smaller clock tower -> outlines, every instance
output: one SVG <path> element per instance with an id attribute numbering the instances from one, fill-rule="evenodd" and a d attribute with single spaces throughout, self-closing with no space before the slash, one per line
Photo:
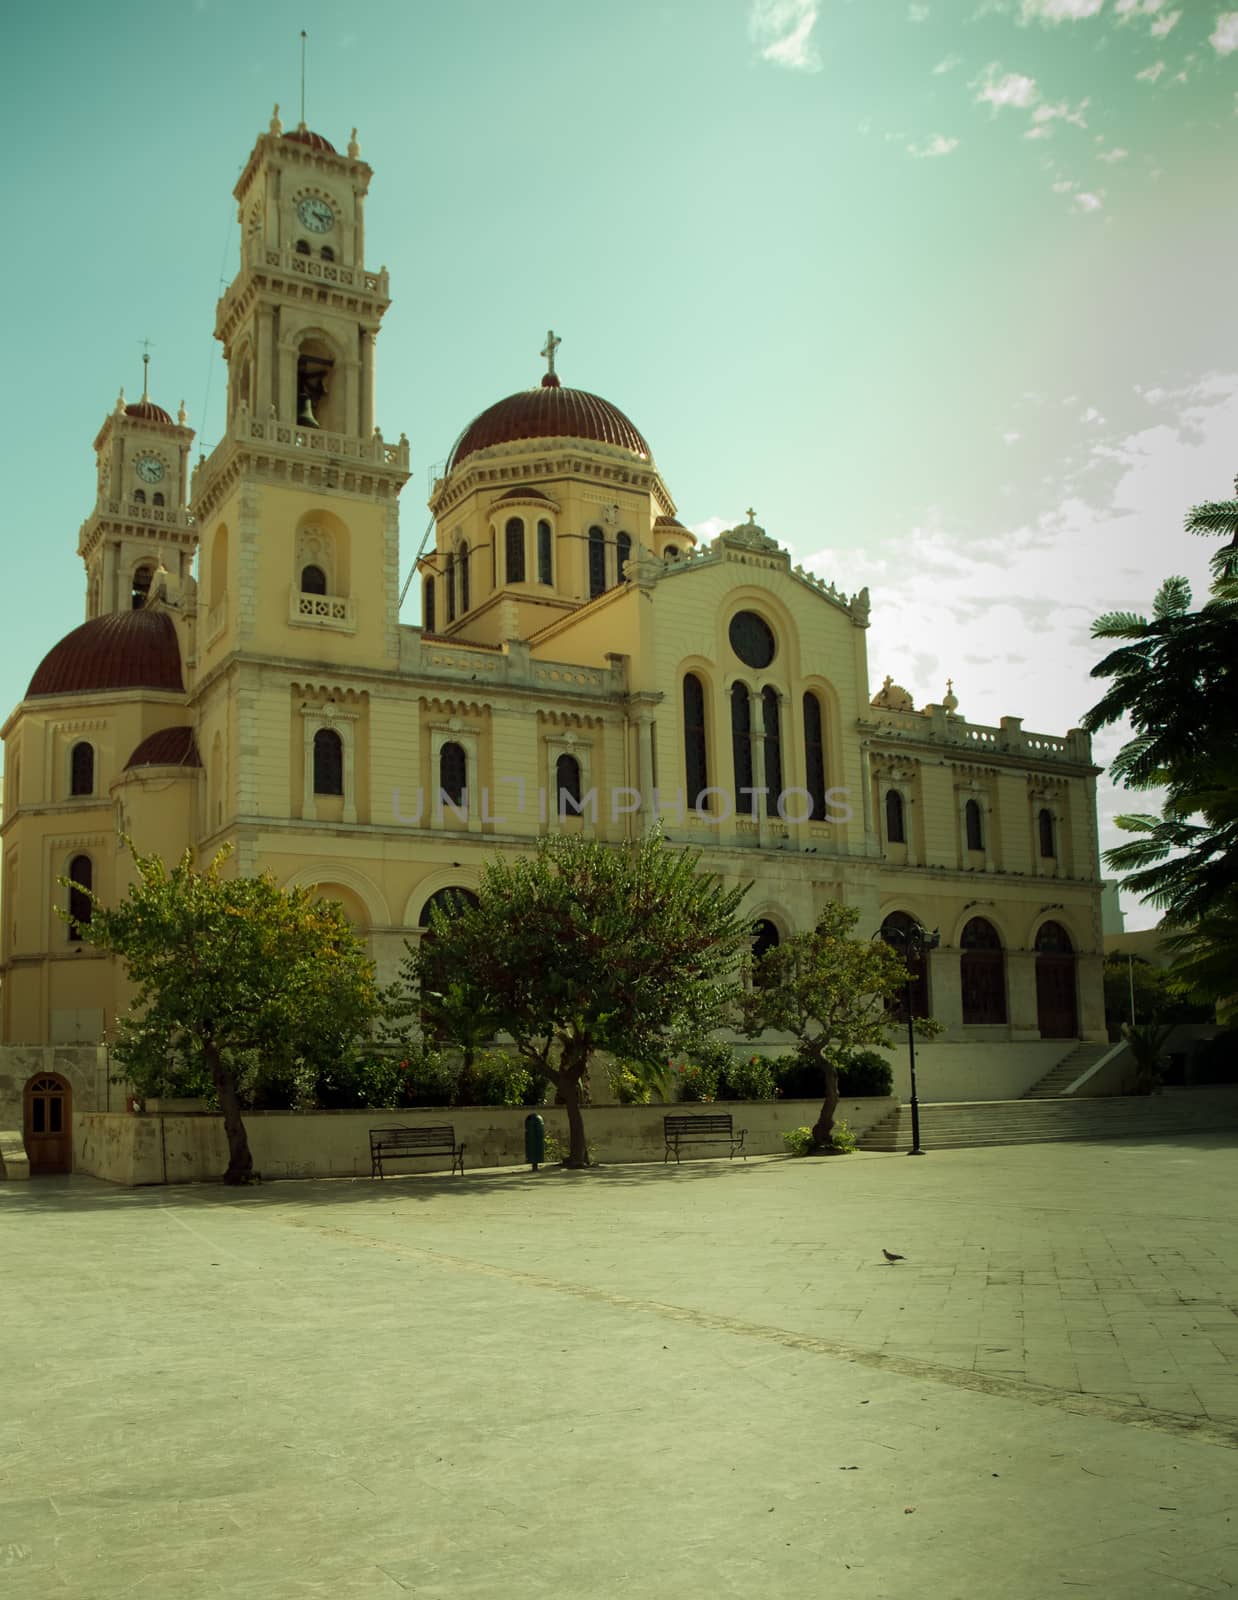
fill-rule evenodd
<path id="1" fill-rule="evenodd" d="M 94 441 L 97 463 L 97 495 L 94 509 L 80 529 L 78 549 L 87 571 L 87 619 L 142 607 L 154 573 L 161 565 L 183 585 L 188 581 L 198 540 L 188 511 L 189 453 L 195 432 L 187 427 L 183 403 L 176 419 L 150 399 L 145 382 L 142 399 L 126 405 L 122 391 Z"/>

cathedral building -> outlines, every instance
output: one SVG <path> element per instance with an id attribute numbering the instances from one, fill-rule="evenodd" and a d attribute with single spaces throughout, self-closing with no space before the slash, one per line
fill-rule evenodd
<path id="1" fill-rule="evenodd" d="M 365 208 L 371 175 L 354 138 L 342 153 L 303 125 L 286 133 L 276 116 L 256 143 L 234 191 L 241 225 L 240 268 L 216 307 L 215 331 L 228 365 L 227 412 L 221 443 L 191 469 L 192 431 L 151 399 L 117 403 L 96 435 L 97 496 L 80 532 L 87 619 L 48 651 L 5 726 L 0 953 L 3 1042 L 10 1047 L 106 1040 L 127 1000 L 120 964 L 78 943 L 56 908 L 87 914 L 64 875 L 114 900 L 131 881 L 122 836 L 172 862 L 188 847 L 202 864 L 230 845 L 230 871 L 271 875 L 339 900 L 389 978 L 437 894 L 474 885 L 486 859 L 562 828 L 619 841 L 661 824 L 672 845 L 692 845 L 727 882 L 746 882 L 762 946 L 809 927 L 830 897 L 859 906 L 864 936 L 916 919 L 941 937 L 916 976 L 916 1004 L 945 1022 L 947 1040 L 1006 1053 L 1032 1041 L 1104 1038 L 1095 769 L 1084 733 L 1028 734 L 1014 716 L 991 728 L 966 722 L 952 693 L 920 709 L 889 677 L 872 693 L 866 646 L 871 601 L 802 570 L 753 514 L 705 544 L 684 525 L 648 440 L 616 405 L 560 380 L 552 334 L 531 389 L 499 400 L 467 424 L 429 490 L 434 536 L 414 561 L 423 625 L 402 626 L 398 503 L 409 473 L 408 440 L 384 438 L 373 413 L 376 342 L 389 301 L 387 274 L 365 264 Z"/>

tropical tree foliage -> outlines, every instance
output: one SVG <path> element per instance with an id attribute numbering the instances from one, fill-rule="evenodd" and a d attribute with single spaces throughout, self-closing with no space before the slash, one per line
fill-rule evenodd
<path id="1" fill-rule="evenodd" d="M 901 998 L 910 974 L 899 951 L 881 940 L 863 940 L 853 937 L 860 911 L 837 902 L 828 902 L 812 931 L 798 934 L 767 950 L 753 965 L 753 984 L 741 1003 L 745 1026 L 754 1035 L 771 1028 L 794 1036 L 796 1056 L 822 1086 L 824 1104 L 811 1133 L 818 1149 L 831 1148 L 835 1112 L 840 1096 L 839 1059 L 862 1047 L 890 1044 L 900 1023 L 889 1003 Z M 918 1018 L 916 1030 L 926 1037 L 940 1031 L 940 1023 Z"/>
<path id="2" fill-rule="evenodd" d="M 726 888 L 716 876 L 698 871 L 699 853 L 671 849 L 656 835 L 618 847 L 572 835 L 553 835 L 541 842 L 536 856 L 494 860 L 483 869 L 475 906 L 461 899 L 449 912 L 432 908 L 429 939 L 410 951 L 402 976 L 431 1016 L 447 1017 L 469 1008 L 510 1037 L 533 1073 L 552 1082 L 567 1114 L 570 1138 L 567 1166 L 589 1165 L 582 1108 L 591 1061 L 596 1051 L 607 1051 L 655 1078 L 670 1053 L 724 1020 L 735 1003 L 738 964 L 751 938 L 751 926 L 738 915 L 745 888 Z M 440 987 L 450 973 L 451 991 Z"/>
<path id="3" fill-rule="evenodd" d="M 1210 599 L 1195 611 L 1190 585 L 1182 576 L 1165 580 L 1156 596 L 1151 619 L 1133 613 L 1109 613 L 1094 624 L 1093 637 L 1118 644 L 1094 667 L 1092 675 L 1112 682 L 1082 723 L 1092 733 L 1126 719 L 1134 732 L 1111 765 L 1111 775 L 1133 791 L 1162 791 L 1160 812 L 1118 816 L 1116 825 L 1136 837 L 1105 853 L 1106 862 L 1137 895 L 1162 909 L 1180 955 L 1177 971 L 1191 982 L 1195 995 L 1233 1010 L 1238 987 L 1238 727 L 1235 669 L 1238 664 L 1238 499 L 1234 500 L 1196 506 L 1186 518 L 1188 532 L 1230 538 L 1213 557 Z"/>
<path id="4" fill-rule="evenodd" d="M 1103 969 L 1105 1014 L 1110 1040 L 1120 1039 L 1123 1025 L 1133 1021 L 1137 1024 L 1207 1022 L 1213 1017 L 1213 1006 L 1192 1000 L 1190 984 L 1180 971 L 1154 965 L 1142 958 L 1115 952 L 1106 956 Z"/>
<path id="5" fill-rule="evenodd" d="M 267 1067 L 317 1063 L 347 1054 L 369 1026 L 377 999 L 372 965 L 338 904 L 315 900 L 310 890 L 282 891 L 270 876 L 224 877 L 222 851 L 205 872 L 195 871 L 189 851 L 170 872 L 160 858 L 132 853 L 137 876 L 125 900 L 109 909 L 93 895 L 90 921 L 74 925 L 77 938 L 121 957 L 136 991 L 130 1013 L 121 1020 L 115 1056 L 141 1093 L 157 1092 L 178 1069 L 206 1076 L 217 1094 L 229 1146 L 225 1183 L 247 1183 L 254 1167 L 241 1110 L 245 1074 Z"/>

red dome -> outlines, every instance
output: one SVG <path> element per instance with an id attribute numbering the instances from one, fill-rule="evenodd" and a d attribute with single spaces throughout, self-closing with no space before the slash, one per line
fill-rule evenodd
<path id="1" fill-rule="evenodd" d="M 650 447 L 631 421 L 612 404 L 594 394 L 558 386 L 544 386 L 507 397 L 484 411 L 470 423 L 454 449 L 448 465 L 448 471 L 474 452 L 493 446 L 536 438 L 570 438 L 597 442 L 619 447 L 647 461 L 651 457 Z"/>
<path id="2" fill-rule="evenodd" d="M 284 134 L 284 139 L 304 144 L 315 150 L 333 154 L 337 154 L 332 144 L 322 136 L 302 125 L 294 131 Z"/>
<path id="3" fill-rule="evenodd" d="M 26 697 L 142 689 L 184 693 L 179 645 L 174 624 L 168 612 L 144 610 L 118 613 L 91 619 L 68 634 L 46 655 L 30 682 Z"/>
<path id="4" fill-rule="evenodd" d="M 142 741 L 126 763 L 126 770 L 145 766 L 168 765 L 200 768 L 202 764 L 192 730 L 189 726 L 178 726 L 157 731 Z"/>
<path id="5" fill-rule="evenodd" d="M 129 404 L 125 406 L 125 414 L 131 417 L 173 425 L 173 418 L 168 412 L 145 397 L 143 400 Z"/>

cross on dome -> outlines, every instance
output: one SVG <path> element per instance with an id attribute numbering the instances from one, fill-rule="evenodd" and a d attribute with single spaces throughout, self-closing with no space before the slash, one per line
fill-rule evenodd
<path id="1" fill-rule="evenodd" d="M 553 328 L 547 334 L 546 343 L 540 354 L 548 363 L 548 372 L 542 377 L 542 387 L 556 388 L 560 386 L 559 379 L 555 371 L 555 353 L 562 340 L 554 334 Z"/>
<path id="2" fill-rule="evenodd" d="M 749 525 L 755 525 L 755 510 L 750 506 L 746 511 Z"/>
<path id="3" fill-rule="evenodd" d="M 143 392 L 142 399 L 145 403 L 148 399 L 148 381 L 150 357 L 149 352 L 154 344 L 147 338 L 138 341 L 143 349 L 143 364 L 144 368 L 143 379 Z"/>

